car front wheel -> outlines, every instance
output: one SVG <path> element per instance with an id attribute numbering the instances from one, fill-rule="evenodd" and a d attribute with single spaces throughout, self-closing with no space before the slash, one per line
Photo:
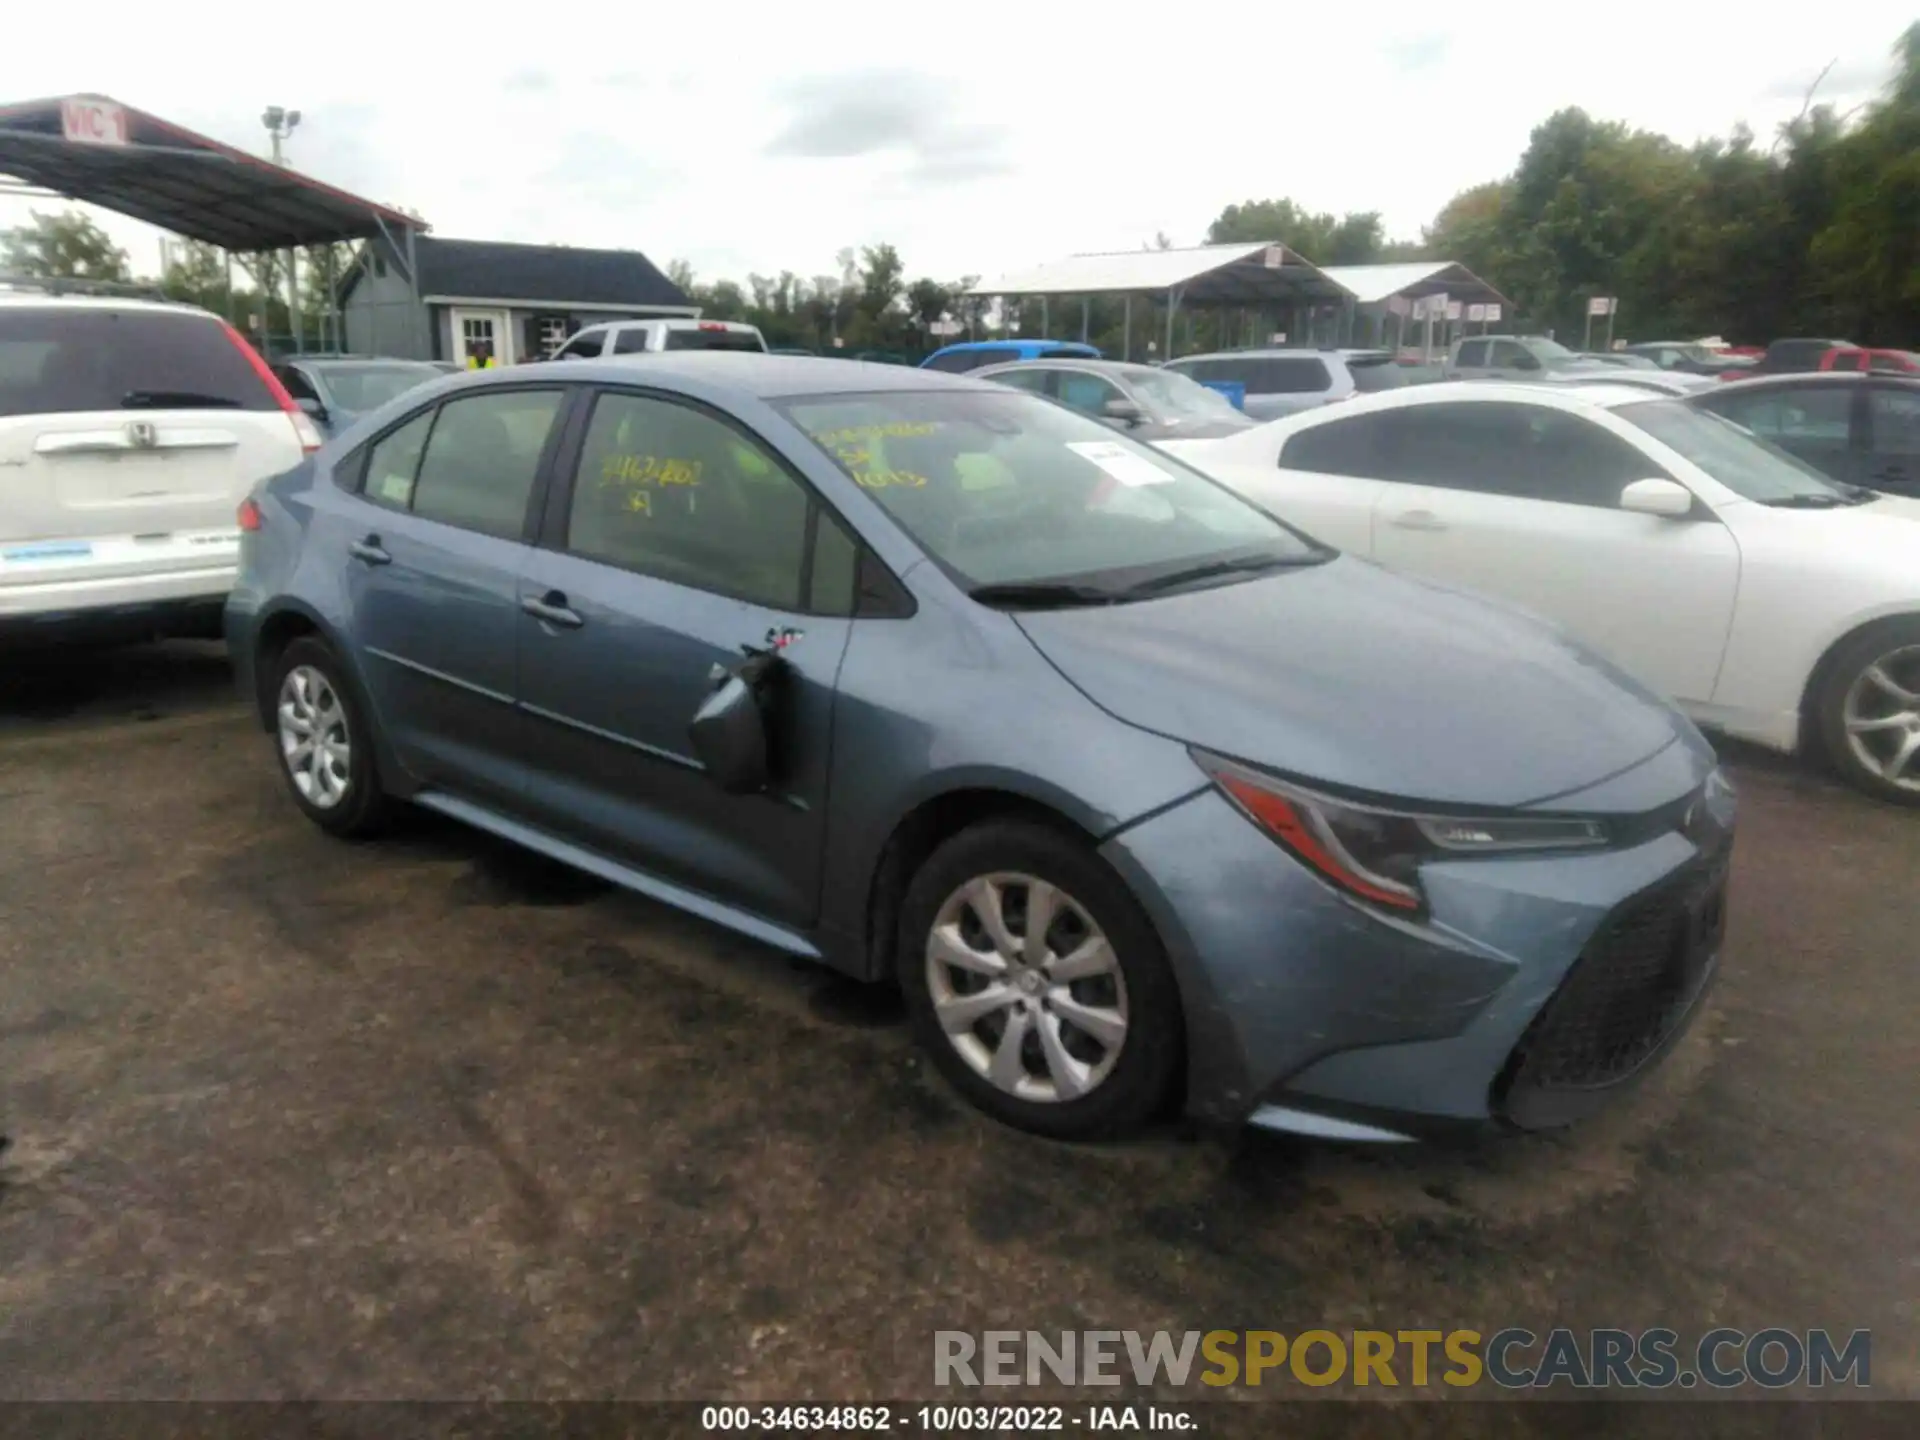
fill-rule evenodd
<path id="1" fill-rule="evenodd" d="M 1125 885 L 1085 844 L 1039 824 L 998 820 L 964 831 L 938 848 L 912 881 L 902 913 L 899 971 L 917 1036 L 948 1080 L 985 1112 L 1020 1128 L 1060 1138 L 1082 1139 L 1121 1134 L 1140 1126 L 1164 1107 L 1176 1081 L 1183 1031 L 1177 988 L 1158 936 Z"/>
<path id="2" fill-rule="evenodd" d="M 388 810 L 374 764 L 370 733 L 336 656 L 324 643 L 310 637 L 294 640 L 280 655 L 275 670 L 273 728 L 282 775 L 296 803 L 312 822 L 338 836 L 360 836 L 378 829 Z"/>
<path id="3" fill-rule="evenodd" d="M 1846 779 L 1865 792 L 1899 803 L 1920 806 L 1920 618 L 1908 618 L 1871 628 L 1846 643 L 1834 657 L 1818 700 L 1818 723 L 1825 751 Z"/>

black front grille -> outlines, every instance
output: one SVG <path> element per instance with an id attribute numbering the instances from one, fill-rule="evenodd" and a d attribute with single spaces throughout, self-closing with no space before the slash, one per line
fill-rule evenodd
<path id="1" fill-rule="evenodd" d="M 1629 902 L 1605 922 L 1516 1046 L 1496 1085 L 1496 1105 L 1512 1122 L 1529 1128 L 1562 1123 L 1593 1107 L 1603 1090 L 1630 1079 L 1671 1041 L 1708 979 L 1725 930 L 1725 856 L 1691 870 L 1685 877 Z"/>

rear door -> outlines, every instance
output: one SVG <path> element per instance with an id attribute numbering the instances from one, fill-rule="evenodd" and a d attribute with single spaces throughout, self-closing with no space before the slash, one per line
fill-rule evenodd
<path id="1" fill-rule="evenodd" d="M 537 509 L 536 480 L 557 437 L 566 388 L 550 384 L 488 387 L 454 395 L 392 427 L 367 446 L 356 462 L 358 492 L 331 505 L 325 544 L 309 539 L 308 552 L 340 566 L 351 612 L 348 628 L 384 731 L 408 771 L 429 785 L 515 810 L 522 800 L 527 766 L 522 726 L 515 708 L 518 696 L 519 574 L 529 552 L 530 514 Z"/>
<path id="2" fill-rule="evenodd" d="M 299 464 L 304 452 L 292 419 L 266 381 L 264 368 L 233 332 L 209 314 L 172 308 L 72 303 L 0 306 L 0 585 L 232 567 L 237 558 L 236 506 L 257 481 Z"/>

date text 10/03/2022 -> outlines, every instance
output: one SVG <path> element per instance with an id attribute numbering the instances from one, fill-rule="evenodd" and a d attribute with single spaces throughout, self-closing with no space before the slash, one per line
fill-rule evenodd
<path id="1" fill-rule="evenodd" d="M 1002 1405 L 960 1403 L 912 1405 L 719 1405 L 702 1407 L 701 1426 L 706 1431 L 757 1434 L 792 1432 L 983 1434 L 1066 1432 L 1070 1430 L 1151 1432 L 1175 1434 L 1199 1434 L 1199 1420 L 1191 1410 L 1169 1405 L 1122 1403 L 1069 1406 L 1056 1404 Z"/>

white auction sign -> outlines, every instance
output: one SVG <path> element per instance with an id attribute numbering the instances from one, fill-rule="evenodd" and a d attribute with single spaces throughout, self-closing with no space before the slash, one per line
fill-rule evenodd
<path id="1" fill-rule="evenodd" d="M 68 97 L 62 101 L 62 122 L 64 138 L 71 142 L 111 146 L 125 146 L 131 142 L 125 109 L 114 102 L 83 97 Z"/>
<path id="2" fill-rule="evenodd" d="M 1490 303 L 1485 306 L 1484 318 L 1488 323 L 1499 322 L 1502 318 L 1502 306 L 1498 303 Z"/>
<path id="3" fill-rule="evenodd" d="M 1466 319 L 1470 322 L 1479 323 L 1486 319 L 1486 306 L 1482 304 L 1473 304 L 1468 307 Z"/>
<path id="4" fill-rule="evenodd" d="M 1592 297 L 1589 302 L 1587 314 L 1591 317 L 1607 316 L 1613 312 L 1615 304 L 1615 299 L 1610 297 Z"/>

